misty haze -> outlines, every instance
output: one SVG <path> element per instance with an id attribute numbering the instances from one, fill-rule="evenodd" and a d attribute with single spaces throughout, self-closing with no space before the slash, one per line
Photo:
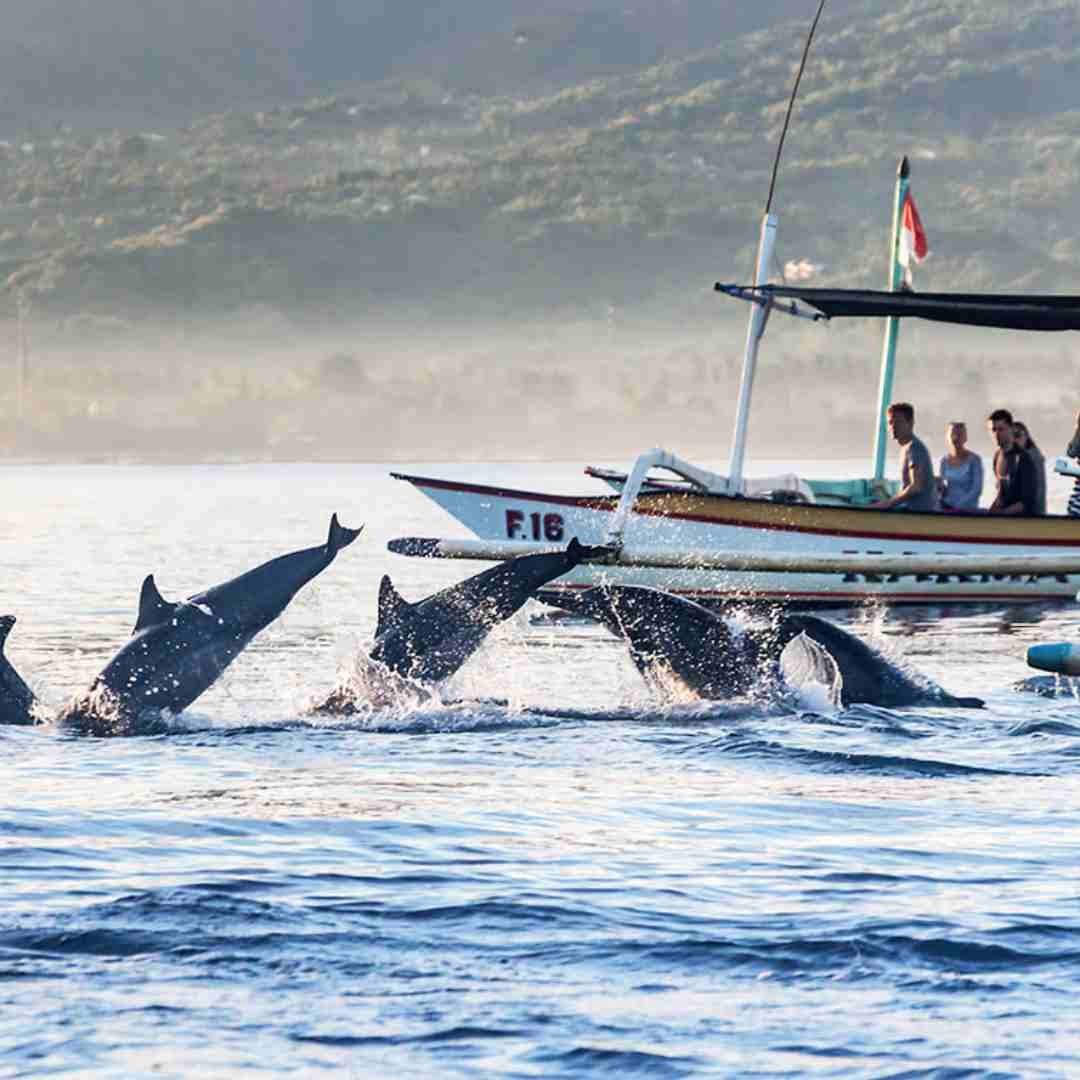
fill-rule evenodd
<path id="1" fill-rule="evenodd" d="M 728 451 L 746 312 L 710 291 L 714 280 L 748 281 L 773 152 L 806 24 L 805 2 L 657 4 L 639 11 L 605 0 L 564 0 L 539 14 L 528 4 L 478 3 L 453 16 L 434 6 L 258 1 L 174 5 L 114 0 L 82 5 L 8 2 L 0 115 L 0 358 L 5 429 L 0 452 L 13 459 L 138 460 L 587 458 L 614 464 L 653 444 L 721 465 Z M 1071 228 L 1079 218 L 1080 120 L 1071 100 L 1080 70 L 1080 19 L 1073 4 L 1049 2 L 1020 15 L 999 3 L 912 2 L 900 27 L 882 2 L 845 2 L 829 8 L 793 121 L 777 189 L 779 263 L 813 284 L 882 287 L 895 161 L 906 152 L 933 255 L 918 271 L 917 289 L 1080 292 L 1080 249 Z M 1079 360 L 1073 339 L 907 325 L 901 331 L 897 396 L 915 401 L 920 431 L 936 447 L 946 420 L 965 418 L 976 433 L 990 408 L 1010 406 L 1051 451 L 1069 435 Z M 881 328 L 786 325 L 773 319 L 763 351 L 750 430 L 751 457 L 867 455 L 870 451 Z"/>

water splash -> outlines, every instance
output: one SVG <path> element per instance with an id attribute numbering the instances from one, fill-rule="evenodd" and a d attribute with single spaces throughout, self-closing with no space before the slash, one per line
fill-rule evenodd
<path id="1" fill-rule="evenodd" d="M 835 661 L 830 653 L 804 633 L 800 633 L 787 644 L 781 653 L 780 662 L 781 671 L 789 690 L 795 694 L 800 706 L 807 711 L 818 713 L 836 712 L 842 705 L 843 678 Z"/>

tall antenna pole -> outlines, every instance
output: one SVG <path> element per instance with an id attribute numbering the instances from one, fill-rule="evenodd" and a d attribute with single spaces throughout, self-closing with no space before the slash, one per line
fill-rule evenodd
<path id="1" fill-rule="evenodd" d="M 811 44 L 826 1 L 820 0 L 819 5 L 807 37 L 800 63 L 787 108 L 784 121 L 775 156 L 768 194 L 764 211 L 767 216 L 770 211 L 783 147 L 801 80 L 806 64 Z"/>
<path id="2" fill-rule="evenodd" d="M 753 303 L 749 317 L 729 468 L 728 492 L 734 494 L 741 490 L 749 411 L 755 374 L 759 342 L 764 333 L 768 312 L 768 305 Z M 774 160 L 770 184 L 761 226 L 754 278 L 755 287 L 767 283 L 774 250 L 777 220 L 770 212 L 783 146 L 812 41 L 826 1 L 820 0 L 815 16 L 806 40 L 799 67 L 792 90 Z"/>

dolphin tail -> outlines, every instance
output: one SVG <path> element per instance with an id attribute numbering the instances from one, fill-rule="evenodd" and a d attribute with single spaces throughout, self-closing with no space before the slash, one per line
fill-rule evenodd
<path id="1" fill-rule="evenodd" d="M 537 595 L 545 602 L 583 616 L 592 618 L 600 622 L 616 637 L 624 637 L 621 622 L 608 589 L 602 586 L 592 586 L 574 593 L 543 590 Z"/>
<path id="2" fill-rule="evenodd" d="M 598 558 L 613 554 L 613 548 L 601 545 L 582 545 L 576 537 L 570 540 L 566 553 L 571 568 L 575 567 L 584 560 Z"/>
<path id="3" fill-rule="evenodd" d="M 952 695 L 946 694 L 944 704 L 950 707 L 965 708 L 985 708 L 985 701 L 977 697 L 956 697 Z"/>
<path id="4" fill-rule="evenodd" d="M 2 615 L 0 618 L 0 655 L 2 655 L 4 645 L 9 634 L 16 621 L 15 615 Z"/>
<path id="5" fill-rule="evenodd" d="M 340 550 L 353 542 L 363 530 L 363 525 L 355 529 L 351 529 L 341 525 L 335 512 L 331 518 L 326 546 L 328 555 L 332 557 Z"/>

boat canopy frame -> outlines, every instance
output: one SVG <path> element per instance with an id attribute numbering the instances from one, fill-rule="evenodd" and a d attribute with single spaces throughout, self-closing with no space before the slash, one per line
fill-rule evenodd
<path id="1" fill-rule="evenodd" d="M 1080 331 L 1080 295 L 985 294 L 977 293 L 921 293 L 909 290 L 893 292 L 877 290 L 828 288 L 765 284 L 746 286 L 716 282 L 715 290 L 731 297 L 748 301 L 766 309 L 816 321 L 850 317 L 920 318 L 931 321 L 990 328 L 1040 332 Z"/>

